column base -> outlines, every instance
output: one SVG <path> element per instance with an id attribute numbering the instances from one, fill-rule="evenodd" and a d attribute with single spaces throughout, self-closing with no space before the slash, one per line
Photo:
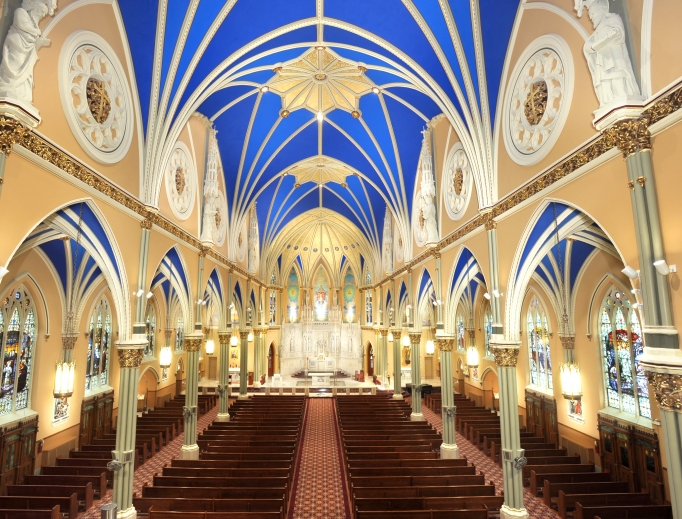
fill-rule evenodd
<path id="1" fill-rule="evenodd" d="M 228 422 L 230 421 L 230 417 L 229 413 L 218 413 L 217 416 L 217 421 L 220 422 Z"/>
<path id="2" fill-rule="evenodd" d="M 137 513 L 136 508 L 133 506 L 126 510 L 120 511 L 118 511 L 116 515 L 117 519 L 136 519 L 137 517 Z"/>
<path id="3" fill-rule="evenodd" d="M 183 445 L 181 449 L 180 455 L 180 459 L 185 460 L 198 460 L 200 451 L 198 445 L 194 444 L 195 445 Z"/>
<path id="4" fill-rule="evenodd" d="M 239 400 L 247 400 L 249 398 L 248 395 L 249 394 L 239 394 L 238 399 Z"/>
<path id="5" fill-rule="evenodd" d="M 425 419 L 422 413 L 411 413 L 410 417 L 410 421 L 425 421 Z"/>
<path id="6" fill-rule="evenodd" d="M 260 381 L 254 381 L 253 385 L 251 386 L 254 388 L 261 388 L 261 384 Z"/>
<path id="7" fill-rule="evenodd" d="M 392 398 L 398 400 L 403 400 L 403 398 L 402 394 L 394 392 Z"/>
<path id="8" fill-rule="evenodd" d="M 441 459 L 453 459 L 460 458 L 458 445 L 454 444 L 446 444 L 442 443 L 440 449 L 440 455 Z"/>
<path id="9" fill-rule="evenodd" d="M 528 519 L 529 515 L 526 508 L 516 509 L 509 507 L 505 504 L 503 504 L 500 510 L 500 519 Z"/>

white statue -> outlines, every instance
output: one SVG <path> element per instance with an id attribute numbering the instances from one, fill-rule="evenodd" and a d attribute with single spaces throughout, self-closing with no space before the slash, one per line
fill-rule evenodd
<path id="1" fill-rule="evenodd" d="M 592 77 L 593 85 L 601 107 L 608 105 L 614 101 L 640 95 L 640 91 L 636 81 L 626 44 L 626 35 L 620 15 L 609 12 L 608 0 L 575 0 L 575 7 L 578 17 L 582 16 L 583 8 L 587 8 L 595 30 L 585 43 L 583 49 Z"/>
<path id="2" fill-rule="evenodd" d="M 392 215 L 387 204 L 385 212 L 383 235 L 383 264 L 385 273 L 389 274 L 392 273 L 394 268 L 393 263 L 393 237 L 392 232 L 393 226 Z"/>
<path id="3" fill-rule="evenodd" d="M 258 266 L 258 244 L 259 240 L 258 225 L 256 206 L 255 201 L 251 209 L 249 219 L 248 246 L 248 261 L 247 265 L 249 273 L 256 273 Z"/>
<path id="4" fill-rule="evenodd" d="M 417 201 L 413 210 L 417 212 L 417 217 L 415 229 L 415 236 L 417 243 L 421 246 L 428 243 L 434 243 L 438 241 L 438 234 L 436 209 L 434 201 L 436 194 L 436 189 L 432 166 L 432 160 L 427 138 L 428 130 L 423 132 L 423 140 L 420 155 L 421 185 Z"/>
<path id="5" fill-rule="evenodd" d="M 33 76 L 33 70 L 38 58 L 37 52 L 41 47 L 50 45 L 50 40 L 42 37 L 39 22 L 48 14 L 52 16 L 56 8 L 56 0 L 23 0 L 22 5 L 14 11 L 13 24 L 10 28 L 4 42 L 2 52 L 2 61 L 0 65 L 0 97 L 9 97 L 32 104 Z"/>
<path id="6" fill-rule="evenodd" d="M 205 243 L 212 242 L 216 244 L 221 241 L 224 235 L 225 223 L 223 220 L 226 216 L 221 214 L 220 194 L 218 180 L 218 148 L 216 136 L 216 130 L 212 130 L 210 138 L 207 171 L 204 183 L 204 204 L 201 237 L 201 241 Z"/>

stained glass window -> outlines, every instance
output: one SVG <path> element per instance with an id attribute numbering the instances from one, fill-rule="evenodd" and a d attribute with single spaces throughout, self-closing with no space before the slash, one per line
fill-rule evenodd
<path id="1" fill-rule="evenodd" d="M 107 300 L 103 298 L 99 301 L 94 310 L 90 320 L 90 330 L 88 338 L 88 344 L 86 370 L 86 390 L 94 390 L 102 386 L 106 386 L 108 382 L 108 359 L 110 351 L 111 329 L 111 314 L 109 305 Z"/>
<path id="2" fill-rule="evenodd" d="M 152 305 L 150 303 L 147 308 L 146 321 L 146 344 L 144 350 L 144 356 L 154 356 L 155 323 L 155 313 Z"/>
<path id="3" fill-rule="evenodd" d="M 456 314 L 456 330 L 457 346 L 458 350 L 465 351 L 465 322 L 463 317 L 461 313 Z"/>
<path id="4" fill-rule="evenodd" d="M 177 319 L 176 323 L 175 346 L 175 351 L 182 351 L 184 346 L 184 323 L 183 319 L 180 315 Z"/>
<path id="5" fill-rule="evenodd" d="M 274 290 L 270 292 L 270 324 L 276 324 L 276 293 Z"/>
<path id="6" fill-rule="evenodd" d="M 530 304 L 527 319 L 527 324 L 530 374 L 531 378 L 531 384 L 539 387 L 543 389 L 553 389 L 551 358 L 547 318 L 543 307 L 537 299 L 533 299 Z"/>
<path id="7" fill-rule="evenodd" d="M 372 291 L 368 289 L 365 293 L 366 318 L 366 324 L 372 324 L 373 320 L 372 307 Z"/>
<path id="8" fill-rule="evenodd" d="M 1 385 L 3 394 L 0 398 L 0 416 L 18 410 L 28 408 L 30 401 L 30 388 L 33 360 L 37 330 L 36 316 L 31 299 L 22 286 L 12 290 L 4 300 L 0 312 L 0 343 L 3 349 L 3 361 Z"/>
<path id="9" fill-rule="evenodd" d="M 492 354 L 490 347 L 490 340 L 492 332 L 492 328 L 493 318 L 490 305 L 486 304 L 484 313 L 485 351 L 485 356 L 491 356 Z"/>
<path id="10" fill-rule="evenodd" d="M 607 406 L 632 414 L 651 418 L 651 413 L 647 380 L 643 368 L 637 359 L 643 354 L 643 347 L 640 324 L 636 310 L 632 308 L 627 294 L 613 287 L 607 295 L 602 308 L 600 329 L 601 333 L 602 353 Z"/>

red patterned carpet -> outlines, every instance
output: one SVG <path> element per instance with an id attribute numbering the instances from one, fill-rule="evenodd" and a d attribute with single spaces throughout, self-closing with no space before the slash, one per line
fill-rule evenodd
<path id="1" fill-rule="evenodd" d="M 461 456 L 463 456 L 479 470 L 485 474 L 486 480 L 490 480 L 496 485 L 496 493 L 500 494 L 503 489 L 503 482 L 502 469 L 480 450 L 458 433 L 456 433 L 456 442 L 459 447 Z M 531 518 L 536 519 L 557 519 L 560 515 L 546 506 L 537 498 L 528 492 L 524 490 L 524 500 L 526 508 Z M 422 412 L 427 421 L 433 426 L 442 434 L 442 421 L 441 416 L 436 414 L 424 405 L 422 405 Z"/>
<path id="2" fill-rule="evenodd" d="M 341 447 L 334 403 L 332 398 L 308 398 L 301 446 L 294 484 L 294 490 L 289 519 L 350 519 L 347 496 L 346 480 L 341 461 Z"/>

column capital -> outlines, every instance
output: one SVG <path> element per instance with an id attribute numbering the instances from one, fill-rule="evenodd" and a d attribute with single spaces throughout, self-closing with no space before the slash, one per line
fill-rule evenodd
<path id="1" fill-rule="evenodd" d="M 487 231 L 491 231 L 497 228 L 497 222 L 493 219 L 492 214 L 493 213 L 489 213 L 485 222 L 485 230 Z"/>
<path id="2" fill-rule="evenodd" d="M 185 335 L 184 340 L 184 344 L 186 352 L 197 352 L 201 349 L 201 345 L 203 340 L 203 333 L 194 333 L 192 334 Z"/>
<path id="3" fill-rule="evenodd" d="M 62 333 L 62 348 L 65 350 L 73 350 L 78 337 L 78 333 Z"/>
<path id="4" fill-rule="evenodd" d="M 148 217 L 147 217 L 140 221 L 140 225 L 142 229 L 150 230 L 152 227 L 152 220 Z"/>
<path id="5" fill-rule="evenodd" d="M 168 328 L 164 329 L 164 335 L 166 339 L 170 339 L 172 334 L 174 330 L 171 328 Z"/>
<path id="6" fill-rule="evenodd" d="M 232 335 L 232 331 L 219 331 L 218 334 L 219 342 L 221 345 L 225 344 L 229 345 L 230 340 Z"/>
<path id="7" fill-rule="evenodd" d="M 409 334 L 410 342 L 413 344 L 419 344 L 421 341 L 421 332 L 410 332 Z"/>
<path id="8" fill-rule="evenodd" d="M 617 147 L 622 153 L 625 159 L 637 151 L 651 148 L 651 136 L 648 129 L 650 118 L 646 115 L 641 117 L 622 120 L 605 129 L 602 133 L 605 140 L 608 145 Z"/>
<path id="9" fill-rule="evenodd" d="M 647 371 L 646 373 L 649 382 L 653 387 L 655 396 L 660 408 L 665 411 L 669 411 L 682 412 L 682 375 L 669 373 L 659 373 Z"/>
<path id="10" fill-rule="evenodd" d="M 241 331 L 239 332 L 240 338 L 241 340 L 245 340 L 248 339 L 249 331 Z"/>
<path id="11" fill-rule="evenodd" d="M 573 350 L 575 346 L 575 336 L 573 335 L 560 335 L 560 339 L 562 346 L 565 350 Z"/>
<path id="12" fill-rule="evenodd" d="M 471 339 L 475 339 L 475 329 L 473 328 L 471 328 L 467 330 L 468 332 L 468 337 Z"/>
<path id="13" fill-rule="evenodd" d="M 393 330 L 392 333 L 394 338 L 394 342 L 400 340 L 402 332 L 399 328 L 398 330 Z"/>
<path id="14" fill-rule="evenodd" d="M 135 368 L 139 367 L 142 361 L 145 346 L 148 342 L 146 340 L 134 339 L 132 340 L 118 341 L 116 342 L 119 364 L 121 368 Z"/>
<path id="15" fill-rule="evenodd" d="M 441 352 L 451 352 L 453 348 L 454 343 L 454 339 L 447 337 L 435 337 L 434 341 Z"/>
<path id="16" fill-rule="evenodd" d="M 515 367 L 517 364 L 519 351 L 519 347 L 498 348 L 496 347 L 491 349 L 495 359 L 496 364 L 501 367 Z"/>

